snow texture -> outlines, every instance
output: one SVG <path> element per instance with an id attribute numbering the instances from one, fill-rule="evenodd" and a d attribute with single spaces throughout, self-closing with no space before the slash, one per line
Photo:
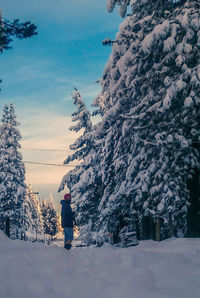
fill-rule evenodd
<path id="1" fill-rule="evenodd" d="M 126 16 L 127 10 L 128 5 L 129 7 L 130 1 L 131 0 L 107 0 L 107 10 L 108 12 L 112 12 L 114 10 L 116 3 L 119 7 L 119 14 L 122 18 Z"/>
<path id="2" fill-rule="evenodd" d="M 38 243 L 22 242 L 18 240 L 12 241 L 5 241 L 0 240 L 0 279 L 1 283 L 0 292 L 0 298 L 34 298 L 38 297 L 49 298 L 103 298 L 128 298 L 132 297 L 141 298 L 195 298 L 200 297 L 200 287 L 199 283 L 200 277 L 200 239 L 175 239 L 164 241 L 160 243 L 151 241 L 144 241 L 135 247 L 123 248 L 116 248 L 109 245 L 105 245 L 101 248 L 89 247 L 75 248 L 68 252 L 64 248 L 55 246 L 48 246 Z"/>
<path id="3" fill-rule="evenodd" d="M 9 240 L 9 239 L 6 235 L 1 229 L 0 232 L 0 241 L 2 241 Z"/>

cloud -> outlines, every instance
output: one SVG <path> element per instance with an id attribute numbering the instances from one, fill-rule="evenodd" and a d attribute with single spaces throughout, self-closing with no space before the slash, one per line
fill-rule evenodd
<path id="1" fill-rule="evenodd" d="M 27 105 L 27 103 L 37 102 L 43 105 L 44 101 L 48 101 L 48 106 L 53 103 L 55 105 L 60 101 L 71 100 L 71 95 L 75 86 L 83 93 L 83 95 L 88 103 L 88 97 L 91 104 L 98 93 L 100 89 L 100 86 L 96 84 L 92 78 L 83 76 L 82 73 L 74 73 L 73 70 L 65 71 L 65 69 L 56 67 L 56 63 L 40 57 L 34 58 L 23 57 L 14 55 L 13 59 L 2 61 L 2 70 L 3 74 L 1 76 L 3 80 L 3 88 L 1 93 L 1 97 L 4 97 L 6 101 L 10 98 L 15 102 Z M 18 65 L 12 68 L 12 73 L 10 70 L 13 64 L 13 62 Z"/>
<path id="2" fill-rule="evenodd" d="M 75 141 L 79 134 L 69 131 L 68 128 L 72 125 L 70 117 L 66 117 L 49 111 L 35 108 L 31 113 L 25 115 L 21 122 L 21 126 L 20 130 L 23 137 L 21 141 L 23 158 L 26 161 L 31 161 L 58 164 L 63 164 L 64 159 L 72 152 L 69 148 L 69 145 Z M 28 181 L 34 185 L 52 184 L 58 187 L 64 174 L 65 174 L 71 169 L 67 167 L 56 167 L 41 165 L 26 164 L 26 176 Z M 22 149 L 37 149 L 64 150 L 62 151 L 48 151 L 26 150 Z"/>
<path id="3" fill-rule="evenodd" d="M 38 25 L 38 36 L 26 40 L 14 41 L 13 46 L 13 51 L 7 51 L 1 57 L 1 76 L 3 80 L 1 96 L 1 104 L 12 102 L 15 106 L 17 118 L 21 123 L 20 129 L 23 137 L 22 144 L 24 148 L 62 149 L 66 151 L 51 152 L 22 150 L 24 160 L 52 163 L 62 163 L 69 153 L 68 145 L 73 143 L 78 136 L 68 130 L 71 120 L 70 115 L 74 108 L 71 99 L 71 95 L 74 86 L 79 89 L 89 109 L 91 104 L 101 88 L 92 82 L 101 76 L 102 68 L 111 49 L 101 47 L 101 39 L 110 34 L 109 30 L 114 29 L 112 33 L 116 30 L 119 18 L 107 14 L 105 7 L 105 1 L 83 0 L 36 0 L 32 1 L 28 0 L 1 0 L 1 6 L 4 17 L 13 18 L 19 17 L 22 21 L 29 20 Z M 47 192 L 50 187 L 56 192 L 60 181 L 69 168 L 43 166 L 26 164 L 27 178 L 43 194 L 47 185 Z"/>
<path id="4" fill-rule="evenodd" d="M 28 97 L 21 97 L 9 99 L 1 99 L 1 102 L 14 102 L 17 118 L 20 123 L 19 127 L 22 137 L 21 141 L 23 160 L 28 161 L 57 164 L 61 165 L 69 154 L 74 153 L 69 149 L 69 145 L 74 143 L 80 134 L 70 131 L 69 128 L 72 124 L 71 119 L 71 110 L 67 111 L 67 106 L 70 101 L 71 96 L 62 99 L 63 103 L 61 106 L 63 109 L 62 114 L 57 106 L 59 102 L 45 104 L 34 101 L 34 97 L 32 94 Z M 61 195 L 57 193 L 58 188 L 64 175 L 73 168 L 65 167 L 58 167 L 33 164 L 29 164 L 25 163 L 26 171 L 26 181 L 32 184 L 35 190 L 39 191 L 41 197 L 43 196 L 48 197 L 48 194 L 52 193 L 54 195 L 55 199 L 59 201 Z M 95 92 L 90 86 L 84 86 L 84 84 L 80 84 L 86 96 L 90 91 L 90 96 L 93 96 Z M 37 149 L 64 150 L 62 151 L 50 151 L 22 150 L 24 149 Z M 75 108 L 71 102 L 72 109 L 75 110 Z M 72 164 L 76 164 L 75 160 Z M 64 115 L 66 110 L 66 116 Z"/>

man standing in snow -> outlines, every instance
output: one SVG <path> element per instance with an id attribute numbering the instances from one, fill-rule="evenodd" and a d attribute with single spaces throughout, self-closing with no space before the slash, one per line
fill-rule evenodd
<path id="1" fill-rule="evenodd" d="M 64 196 L 64 200 L 61 200 L 62 209 L 61 212 L 61 224 L 63 229 L 64 227 L 64 248 L 69 250 L 69 248 L 70 250 L 72 245 L 71 245 L 73 238 L 73 228 L 75 221 L 74 215 L 73 213 L 70 205 L 71 201 L 71 195 L 69 194 L 65 194 Z"/>

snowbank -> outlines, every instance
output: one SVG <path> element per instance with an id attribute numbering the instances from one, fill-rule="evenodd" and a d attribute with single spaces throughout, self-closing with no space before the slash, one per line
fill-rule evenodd
<path id="1" fill-rule="evenodd" d="M 137 247 L 121 248 L 117 248 L 107 245 L 100 248 L 75 248 L 70 251 L 66 251 L 62 247 L 52 246 L 47 246 L 40 243 L 21 242 L 17 240 L 13 241 L 3 241 L 0 245 L 0 298 L 34 298 L 38 297 L 49 298 L 143 298 L 195 298 L 200 297 L 200 239 L 174 239 L 164 241 L 160 243 L 149 241 L 143 241 Z"/>
<path id="2" fill-rule="evenodd" d="M 9 239 L 5 233 L 1 230 L 0 231 L 0 241 L 3 240 L 9 240 Z"/>

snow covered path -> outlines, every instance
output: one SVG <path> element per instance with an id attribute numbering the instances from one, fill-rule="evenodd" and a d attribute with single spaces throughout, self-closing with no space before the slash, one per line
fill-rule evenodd
<path id="1" fill-rule="evenodd" d="M 106 245 L 100 248 L 75 248 L 70 251 L 67 251 L 60 247 L 54 246 L 48 246 L 38 243 L 15 241 L 0 239 L 0 298 L 7 298 L 103 298 L 195 298 L 200 297 L 200 239 L 177 239 L 169 240 L 159 243 L 151 241 L 142 241 L 139 246 L 127 248 L 116 248 Z"/>

